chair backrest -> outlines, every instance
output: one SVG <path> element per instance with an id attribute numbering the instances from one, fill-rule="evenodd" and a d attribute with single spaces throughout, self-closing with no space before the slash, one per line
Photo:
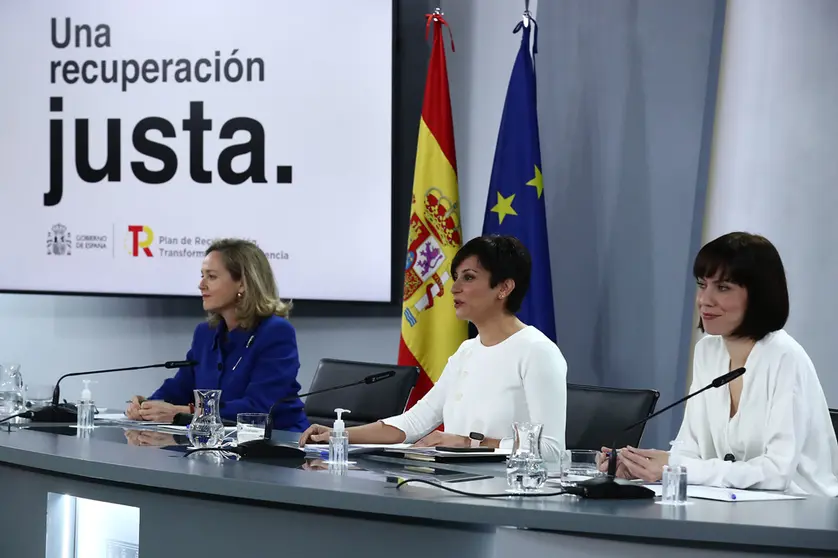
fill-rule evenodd
<path id="1" fill-rule="evenodd" d="M 622 389 L 573 384 L 567 384 L 566 448 L 571 449 L 599 449 L 604 446 L 611 447 L 614 443 L 618 448 L 630 445 L 638 448 L 645 425 L 635 428 L 628 432 L 623 432 L 627 426 L 648 416 L 653 413 L 659 397 L 659 391 L 644 389 Z"/>
<path id="2" fill-rule="evenodd" d="M 830 416 L 833 428 L 836 434 L 836 437 L 838 437 L 838 409 L 829 409 Z"/>
<path id="3" fill-rule="evenodd" d="M 354 425 L 371 423 L 403 412 L 410 394 L 419 377 L 419 367 L 350 361 L 324 358 L 319 363 L 310 387 L 311 391 L 359 381 L 369 375 L 392 370 L 396 373 L 392 378 L 369 385 L 360 385 L 306 397 L 305 410 L 310 422 L 331 426 L 335 418 L 334 408 L 345 408 L 352 411 L 343 417 L 347 425 Z"/>

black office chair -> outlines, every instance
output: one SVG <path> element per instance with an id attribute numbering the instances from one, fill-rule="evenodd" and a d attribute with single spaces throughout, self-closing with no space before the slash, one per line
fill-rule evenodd
<path id="1" fill-rule="evenodd" d="M 320 360 L 310 387 L 311 391 L 359 381 L 369 375 L 392 370 L 396 372 L 395 377 L 368 385 L 361 385 L 307 397 L 305 403 L 305 411 L 310 422 L 330 427 L 336 418 L 334 410 L 339 407 L 352 411 L 342 417 L 347 427 L 371 423 L 403 412 L 410 394 L 418 379 L 419 373 L 418 367 L 349 361 L 325 358 Z"/>
<path id="2" fill-rule="evenodd" d="M 659 391 L 644 389 L 622 389 L 573 384 L 567 384 L 566 448 L 571 449 L 588 449 L 599 450 L 602 446 L 609 447 L 616 443 L 616 447 L 639 446 L 645 424 L 627 432 L 623 432 L 627 426 L 652 414 L 659 397 Z"/>
<path id="3" fill-rule="evenodd" d="M 830 416 L 833 428 L 836 434 L 836 437 L 838 437 L 838 409 L 829 409 Z"/>

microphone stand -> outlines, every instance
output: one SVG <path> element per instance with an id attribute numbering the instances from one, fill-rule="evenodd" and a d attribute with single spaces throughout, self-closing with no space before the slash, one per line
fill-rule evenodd
<path id="1" fill-rule="evenodd" d="M 106 373 L 140 370 L 156 368 L 165 368 L 170 369 L 197 365 L 196 361 L 166 361 L 168 362 L 148 365 L 69 373 L 62 375 L 57 381 L 54 388 L 51 402 L 48 406 L 29 411 L 32 415 L 25 418 L 31 418 L 32 422 L 51 423 L 72 423 L 77 421 L 77 410 L 75 404 L 65 402 L 59 405 L 60 393 L 60 382 L 64 379 L 71 377 L 94 375 Z"/>
<path id="2" fill-rule="evenodd" d="M 580 482 L 574 487 L 567 487 L 566 492 L 590 499 L 646 499 L 655 497 L 655 493 L 650 489 L 630 481 L 616 478 L 617 462 L 616 440 L 611 448 L 606 475 L 597 477 Z M 705 387 L 682 398 L 662 409 L 624 428 L 622 432 L 627 432 L 676 406 L 681 404 L 711 388 L 718 388 L 743 375 L 747 369 L 743 367 L 729 372 L 715 379 Z"/>
<path id="3" fill-rule="evenodd" d="M 11 426 L 8 422 L 16 418 L 27 418 L 25 419 L 31 418 L 32 414 L 32 410 L 28 410 L 18 413 L 4 417 L 0 419 L 0 423 L 6 423 L 8 428 L 6 429 L 9 433 L 11 430 Z"/>

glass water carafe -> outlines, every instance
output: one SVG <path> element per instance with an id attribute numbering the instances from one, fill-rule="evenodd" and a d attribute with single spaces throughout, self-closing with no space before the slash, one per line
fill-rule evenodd
<path id="1" fill-rule="evenodd" d="M 547 479 L 548 473 L 541 452 L 541 440 L 543 424 L 516 421 L 513 425 L 514 433 L 514 443 L 512 452 L 507 462 L 507 482 L 511 492 L 524 492 L 541 489 Z"/>
<path id="2" fill-rule="evenodd" d="M 220 414 L 220 404 L 221 390 L 199 390 L 194 390 L 195 406 L 192 422 L 187 429 L 187 435 L 192 445 L 197 448 L 218 447 L 224 437 L 224 426 Z"/>
<path id="3" fill-rule="evenodd" d="M 8 416 L 25 411 L 24 400 L 24 384 L 19 364 L 0 364 L 0 416 Z"/>

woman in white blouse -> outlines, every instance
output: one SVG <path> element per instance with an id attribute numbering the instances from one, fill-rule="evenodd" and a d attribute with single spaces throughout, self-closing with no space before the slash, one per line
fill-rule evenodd
<path id="1" fill-rule="evenodd" d="M 429 392 L 407 412 L 375 423 L 347 429 L 350 443 L 414 443 L 418 446 L 481 446 L 506 448 L 512 446 L 512 422 L 527 421 L 543 424 L 542 453 L 545 460 L 557 462 L 565 445 L 566 386 L 567 363 L 557 345 L 534 327 L 525 325 L 515 316 L 529 287 L 531 268 L 530 254 L 516 237 L 492 235 L 475 238 L 462 247 L 450 264 L 454 281 L 451 289 L 457 318 L 473 323 L 479 334 L 476 338 L 465 341 L 450 358 L 439 379 Z M 314 424 L 300 436 L 300 445 L 310 442 L 321 443 L 329 441 L 329 428 Z M 434 430 L 443 423 L 445 432 Z"/>
<path id="2" fill-rule="evenodd" d="M 708 385 L 715 377 L 744 366 L 746 373 L 722 388 L 708 391 L 688 402 L 681 428 L 670 452 L 626 447 L 618 453 L 618 476 L 654 481 L 660 480 L 664 464 L 686 466 L 688 483 L 745 489 L 749 488 L 838 497 L 838 442 L 830 420 L 827 403 L 813 364 L 804 349 L 783 329 L 789 313 L 789 299 L 783 263 L 774 246 L 762 236 L 736 232 L 722 236 L 703 247 L 694 262 L 694 275 L 698 284 L 697 303 L 700 314 L 699 326 L 707 335 L 695 347 L 691 392 Z"/>

